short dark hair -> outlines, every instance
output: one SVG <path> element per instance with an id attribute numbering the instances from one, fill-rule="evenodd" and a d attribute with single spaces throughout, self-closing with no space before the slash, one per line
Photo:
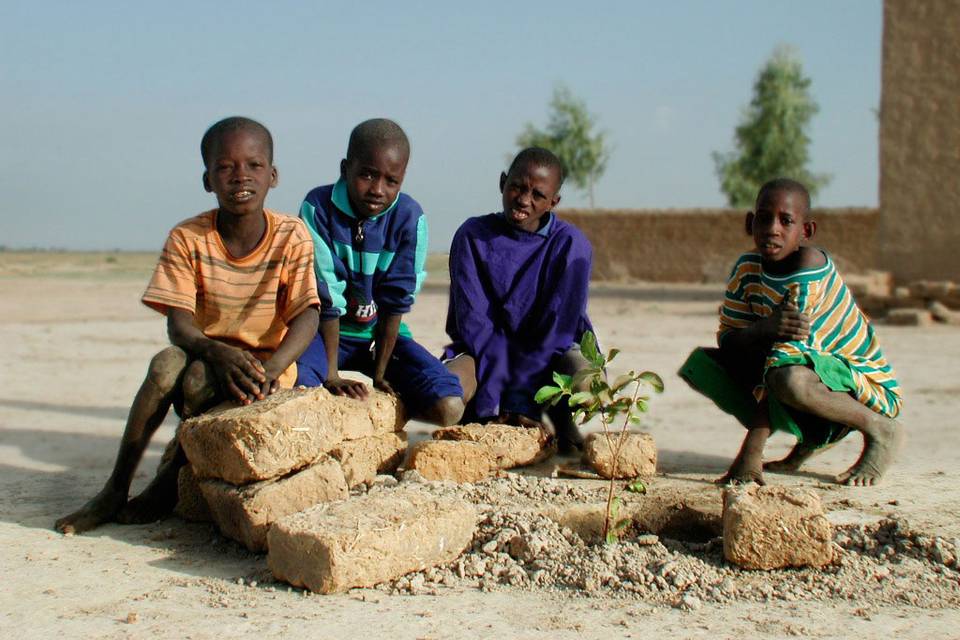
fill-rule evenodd
<path id="1" fill-rule="evenodd" d="M 776 178 L 765 183 L 761 186 L 754 205 L 758 204 L 763 197 L 771 193 L 780 191 L 798 193 L 803 197 L 806 209 L 805 213 L 809 215 L 811 208 L 811 198 L 808 190 L 801 182 L 788 178 Z"/>
<path id="2" fill-rule="evenodd" d="M 403 129 L 394 121 L 384 118 L 374 118 L 360 123 L 352 130 L 349 138 L 346 158 L 349 160 L 354 159 L 359 155 L 375 148 L 396 148 L 409 160 L 410 148 L 409 141 Z"/>
<path id="3" fill-rule="evenodd" d="M 214 148 L 226 134 L 240 130 L 245 130 L 262 136 L 266 142 L 271 164 L 273 160 L 273 139 L 268 129 L 260 123 L 250 118 L 238 116 L 221 119 L 208 128 L 201 141 L 201 155 L 205 166 L 207 166 Z"/>
<path id="4" fill-rule="evenodd" d="M 513 160 L 508 169 L 507 174 L 509 175 L 518 167 L 530 164 L 556 170 L 559 180 L 558 188 L 563 184 L 565 177 L 565 173 L 562 163 L 556 155 L 548 149 L 540 147 L 529 147 L 520 151 Z"/>

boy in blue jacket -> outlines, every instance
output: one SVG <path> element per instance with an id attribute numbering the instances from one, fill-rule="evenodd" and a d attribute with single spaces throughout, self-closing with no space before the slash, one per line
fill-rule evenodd
<path id="1" fill-rule="evenodd" d="M 477 389 L 469 410 L 473 418 L 529 427 L 541 427 L 543 409 L 534 401 L 535 391 L 556 372 L 572 375 L 588 364 L 576 348 L 586 331 L 593 330 L 586 311 L 592 258 L 591 244 L 576 227 L 558 218 L 553 212 L 560 199 L 563 171 L 559 159 L 547 149 L 533 147 L 522 150 L 500 177 L 501 211 L 467 219 L 455 234 L 450 251 L 451 288 L 446 328 L 452 342 L 444 351 L 449 368 L 458 374 L 466 389 Z M 563 402 L 549 412 L 562 454 L 582 447 L 582 440 Z"/>
<path id="2" fill-rule="evenodd" d="M 337 182 L 309 191 L 299 213 L 311 233 L 315 247 L 315 266 L 321 303 L 320 332 L 298 361 L 298 384 L 326 387 L 331 393 L 364 399 L 369 391 L 363 382 L 341 377 L 341 369 L 357 370 L 370 376 L 376 389 L 399 395 L 410 415 L 443 426 L 457 423 L 466 407 L 459 378 L 414 340 L 401 318 L 409 311 L 426 275 L 427 222 L 419 203 L 400 191 L 410 154 L 408 138 L 397 123 L 383 118 L 364 121 L 352 130 Z"/>

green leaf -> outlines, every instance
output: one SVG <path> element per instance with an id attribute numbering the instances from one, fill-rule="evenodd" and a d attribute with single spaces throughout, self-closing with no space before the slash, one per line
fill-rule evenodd
<path id="1" fill-rule="evenodd" d="M 614 497 L 611 503 L 610 510 L 610 516 L 611 520 L 616 520 L 619 514 L 620 509 L 621 505 L 621 499 L 618 497 Z"/>
<path id="2" fill-rule="evenodd" d="M 616 543 L 619 539 L 619 537 L 615 531 L 611 530 L 607 533 L 605 540 L 605 544 L 612 544 Z"/>
<path id="3" fill-rule="evenodd" d="M 558 387 L 549 385 L 545 385 L 536 392 L 534 399 L 537 404 L 542 404 L 552 399 L 556 396 L 562 394 L 562 390 Z"/>
<path id="4" fill-rule="evenodd" d="M 662 393 L 664 389 L 664 384 L 662 379 L 657 373 L 646 371 L 638 375 L 639 379 L 647 383 L 658 393 Z"/>
<path id="5" fill-rule="evenodd" d="M 634 381 L 634 375 L 630 372 L 618 376 L 610 386 L 613 391 L 615 392 L 619 391 L 623 388 L 629 384 Z"/>
<path id="6" fill-rule="evenodd" d="M 581 353 L 586 360 L 596 366 L 603 366 L 604 362 L 602 355 L 598 352 L 596 338 L 592 331 L 588 331 L 583 334 L 580 345 L 580 349 Z"/>
<path id="7" fill-rule="evenodd" d="M 626 490 L 633 493 L 646 494 L 647 490 L 646 484 L 641 478 L 635 478 L 626 485 Z"/>
<path id="8" fill-rule="evenodd" d="M 613 529 L 619 533 L 623 531 L 628 526 L 631 524 L 631 520 L 628 518 L 623 518 L 617 522 Z"/>
<path id="9" fill-rule="evenodd" d="M 594 400 L 594 395 L 587 391 L 572 394 L 569 398 L 568 405 L 572 407 L 585 404 L 593 400 Z"/>
<path id="10" fill-rule="evenodd" d="M 553 381 L 565 392 L 569 392 L 571 387 L 572 376 L 559 373 L 560 372 L 553 372 L 552 377 Z"/>
<path id="11" fill-rule="evenodd" d="M 596 378 L 602 376 L 602 369 L 591 366 L 579 370 L 573 375 L 571 384 L 573 388 L 579 388 L 585 384 L 589 385 L 588 381 L 591 382 Z"/>

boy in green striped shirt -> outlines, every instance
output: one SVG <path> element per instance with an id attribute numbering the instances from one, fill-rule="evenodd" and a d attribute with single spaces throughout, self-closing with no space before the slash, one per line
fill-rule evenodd
<path id="1" fill-rule="evenodd" d="M 810 218 L 810 195 L 803 185 L 790 179 L 776 179 L 761 186 L 754 211 L 747 214 L 747 231 L 754 237 L 755 251 L 742 255 L 732 270 L 720 315 L 719 348 L 697 348 L 678 372 L 692 387 L 713 400 L 722 410 L 735 416 L 748 430 L 739 453 L 720 483 L 763 482 L 763 470 L 794 471 L 813 454 L 833 444 L 855 429 L 863 435 L 865 445 L 856 463 L 836 478 L 838 482 L 859 486 L 875 485 L 890 466 L 904 439 L 903 429 L 895 419 L 901 408 L 901 391 L 867 318 L 860 311 L 827 253 L 807 244 L 816 231 L 816 222 Z M 776 429 L 795 434 L 798 443 L 785 459 L 763 465 L 762 456 L 767 437 Z"/>

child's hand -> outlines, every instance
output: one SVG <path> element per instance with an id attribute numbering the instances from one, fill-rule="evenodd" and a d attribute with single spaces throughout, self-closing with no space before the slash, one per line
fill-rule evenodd
<path id="1" fill-rule="evenodd" d="M 396 395 L 396 393 L 391 386 L 385 379 L 381 378 L 375 378 L 373 381 L 373 387 L 376 389 L 391 395 Z"/>
<path id="2" fill-rule="evenodd" d="M 800 312 L 792 298 L 791 292 L 788 288 L 781 303 L 770 316 L 763 320 L 763 335 L 771 341 L 804 341 L 810 336 L 810 324 L 808 315 Z"/>
<path id="3" fill-rule="evenodd" d="M 338 376 L 334 376 L 327 379 L 323 385 L 329 392 L 335 395 L 343 395 L 357 399 L 365 399 L 369 392 L 366 385 L 360 381 L 342 378 Z"/>
<path id="4" fill-rule="evenodd" d="M 241 403 L 246 405 L 258 399 L 263 399 L 264 395 L 261 385 L 268 382 L 263 365 L 254 355 L 244 350 L 221 343 L 216 343 L 204 354 L 204 358 L 211 365 L 215 372 L 222 389 Z"/>
<path id="5" fill-rule="evenodd" d="M 280 389 L 279 378 L 283 373 L 283 371 L 275 371 L 269 360 L 264 365 L 264 371 L 265 381 L 260 384 L 260 390 L 263 397 L 266 397 L 275 393 Z"/>

